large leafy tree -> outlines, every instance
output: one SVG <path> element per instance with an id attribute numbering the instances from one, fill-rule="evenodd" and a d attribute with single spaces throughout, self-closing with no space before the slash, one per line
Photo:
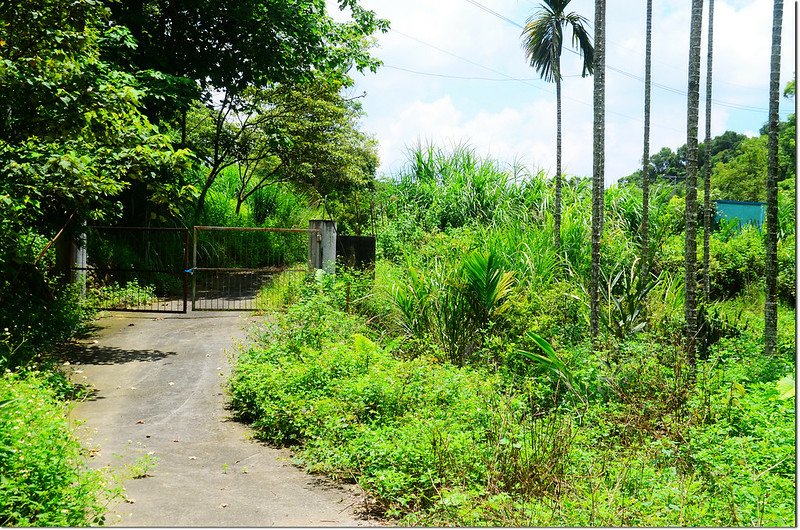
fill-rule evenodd
<path id="1" fill-rule="evenodd" d="M 349 69 L 374 70 L 380 63 L 369 55 L 370 42 L 368 37 L 376 31 L 386 31 L 388 24 L 360 6 L 357 0 L 338 0 L 339 9 L 348 9 L 352 16 L 349 22 L 335 22 L 327 12 L 325 0 L 135 0 L 110 3 L 115 22 L 128 27 L 139 44 L 135 52 L 117 56 L 118 60 L 150 87 L 149 111 L 160 120 L 168 121 L 180 129 L 185 140 L 185 116 L 199 94 L 207 104 L 220 103 L 220 91 L 227 95 L 221 102 L 235 107 L 241 94 L 250 87 L 266 88 L 275 83 L 297 84 L 302 81 L 317 80 L 323 74 L 340 82 L 347 82 Z"/>
<path id="2" fill-rule="evenodd" d="M 103 218 L 118 209 L 117 196 L 134 182 L 141 182 L 150 188 L 150 199 L 174 207 L 185 190 L 176 185 L 174 175 L 182 170 L 187 160 L 186 152 L 172 150 L 169 138 L 160 133 L 141 112 L 141 101 L 144 95 L 135 78 L 102 60 L 100 51 L 103 46 L 135 46 L 124 28 L 107 26 L 107 9 L 94 0 L 44 0 L 37 2 L 19 1 L 2 4 L 0 11 L 0 224 L 0 247 L 4 266 L 18 265 L 28 259 L 20 255 L 20 237 L 28 232 L 51 236 L 70 219 Z"/>
<path id="3" fill-rule="evenodd" d="M 153 101 L 147 103 L 153 113 L 179 131 L 181 145 L 197 146 L 198 141 L 206 142 L 210 149 L 199 153 L 209 169 L 197 183 L 200 190 L 195 212 L 202 210 L 207 192 L 223 168 L 239 162 L 236 153 L 257 128 L 253 124 L 266 121 L 255 116 L 265 107 L 254 106 L 250 98 L 254 90 L 273 91 L 275 86 L 326 84 L 330 87 L 345 87 L 352 83 L 349 73 L 351 69 L 375 71 L 380 62 L 369 55 L 371 33 L 388 29 L 388 23 L 361 7 L 357 0 L 339 0 L 338 7 L 351 13 L 350 21 L 336 23 L 327 12 L 325 0 L 140 0 L 112 4 L 115 21 L 130 28 L 139 45 L 137 52 L 118 57 L 123 63 L 150 87 Z M 204 129 L 205 138 L 199 140 L 187 126 L 187 115 L 197 102 L 197 93 L 210 112 L 211 126 Z"/>
<path id="4" fill-rule="evenodd" d="M 777 286 L 778 264 L 777 253 L 778 231 L 778 222 L 779 118 L 781 36 L 783 9 L 783 0 L 775 0 L 773 15 L 772 44 L 770 67 L 768 165 L 766 185 L 767 203 L 766 222 L 767 226 L 766 245 L 765 289 L 766 289 L 764 338 L 766 355 L 773 355 L 777 348 Z"/>
<path id="5" fill-rule="evenodd" d="M 235 193 L 237 214 L 245 201 L 260 189 L 279 182 L 291 182 L 324 195 L 335 191 L 344 192 L 355 187 L 367 185 L 373 178 L 378 162 L 374 141 L 357 129 L 361 110 L 357 101 L 345 99 L 337 88 L 325 82 L 296 85 L 276 85 L 268 89 L 251 88 L 245 92 L 241 111 L 218 125 L 218 113 L 200 105 L 191 113 L 189 120 L 193 150 L 216 172 L 206 178 L 201 192 L 204 196 L 217 174 L 225 167 L 235 166 L 240 177 Z M 223 134 L 217 134 L 217 125 L 223 126 Z"/>
<path id="6" fill-rule="evenodd" d="M 582 76 L 592 74 L 594 50 L 587 28 L 588 20 L 577 13 L 566 11 L 571 0 L 545 0 L 528 20 L 522 32 L 523 48 L 530 64 L 546 82 L 554 82 L 556 86 L 556 106 L 557 126 L 556 149 L 555 202 L 554 222 L 556 247 L 561 248 L 561 198 L 562 192 L 561 157 L 562 134 L 561 87 L 562 78 L 561 67 L 561 57 L 565 31 L 571 30 L 573 47 L 578 50 L 583 59 Z"/>

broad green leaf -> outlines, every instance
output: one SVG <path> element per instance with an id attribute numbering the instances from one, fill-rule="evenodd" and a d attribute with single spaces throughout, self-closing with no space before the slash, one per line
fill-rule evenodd
<path id="1" fill-rule="evenodd" d="M 796 393 L 795 383 L 795 379 L 793 375 L 789 374 L 780 379 L 776 384 L 776 387 L 779 393 L 778 399 L 782 400 L 786 400 L 795 397 Z"/>

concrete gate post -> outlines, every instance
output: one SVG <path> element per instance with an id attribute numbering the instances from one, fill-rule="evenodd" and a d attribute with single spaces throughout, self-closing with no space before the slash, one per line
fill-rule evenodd
<path id="1" fill-rule="evenodd" d="M 86 297 L 87 277 L 87 258 L 86 235 L 86 226 L 84 221 L 71 244 L 71 260 L 73 269 L 71 276 L 71 282 L 80 284 L 81 297 Z"/>
<path id="2" fill-rule="evenodd" d="M 55 241 L 54 248 L 56 256 L 56 270 L 61 274 L 61 281 L 64 285 L 74 283 L 79 283 L 82 296 L 85 296 L 86 288 L 86 274 L 87 262 L 85 222 L 73 230 L 65 230 Z"/>
<path id="3" fill-rule="evenodd" d="M 309 268 L 312 270 L 321 269 L 330 274 L 335 273 L 336 251 L 336 222 L 331 220 L 309 220 L 309 227 Z"/>

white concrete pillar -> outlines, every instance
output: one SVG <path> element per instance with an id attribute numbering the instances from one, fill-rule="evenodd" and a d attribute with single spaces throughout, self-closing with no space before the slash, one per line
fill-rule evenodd
<path id="1" fill-rule="evenodd" d="M 309 227 L 310 231 L 309 236 L 309 266 L 312 270 L 317 269 L 321 269 L 330 274 L 335 273 L 336 253 L 336 222 L 331 220 L 309 220 Z"/>
<path id="2" fill-rule="evenodd" d="M 86 293 L 87 279 L 87 259 L 86 236 L 86 224 L 84 220 L 71 243 L 71 253 L 70 260 L 72 269 L 71 282 L 80 284 L 81 296 L 85 297 Z"/>

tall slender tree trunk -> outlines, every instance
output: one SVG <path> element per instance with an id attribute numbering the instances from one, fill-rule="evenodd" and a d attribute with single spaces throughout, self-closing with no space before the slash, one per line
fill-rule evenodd
<path id="1" fill-rule="evenodd" d="M 645 87 L 644 110 L 644 130 L 642 166 L 642 220 L 640 229 L 641 233 L 641 271 L 642 281 L 647 281 L 650 267 L 649 236 L 649 165 L 650 131 L 651 82 L 652 21 L 652 0 L 647 0 L 646 11 L 646 38 L 645 61 Z"/>
<path id="2" fill-rule="evenodd" d="M 562 143 L 562 125 L 561 92 L 561 84 L 560 69 L 557 65 L 555 74 L 557 107 L 557 134 L 556 157 L 555 194 L 555 212 L 554 216 L 555 234 L 555 243 L 557 252 L 561 251 L 561 235 L 562 191 L 561 159 Z"/>
<path id="3" fill-rule="evenodd" d="M 710 238 L 712 226 L 710 194 L 711 188 L 711 131 L 712 97 L 713 49 L 713 34 L 714 0 L 709 0 L 708 17 L 707 69 L 706 84 L 705 115 L 705 146 L 704 169 L 704 207 L 703 278 L 703 288 L 704 300 L 707 304 L 711 297 L 710 272 Z"/>
<path id="4" fill-rule="evenodd" d="M 593 102 L 594 112 L 593 139 L 593 171 L 592 192 L 591 279 L 590 327 L 592 339 L 596 340 L 599 334 L 599 291 L 601 238 L 603 229 L 604 201 L 604 190 L 605 88 L 605 26 L 606 4 L 605 0 L 595 0 L 595 15 L 594 92 Z"/>
<path id="5" fill-rule="evenodd" d="M 697 318 L 697 284 L 696 280 L 697 256 L 697 244 L 696 240 L 697 222 L 698 121 L 699 117 L 699 84 L 703 0 L 692 0 L 688 76 L 687 115 L 687 165 L 685 222 L 686 226 L 685 239 L 685 314 L 686 326 L 685 347 L 686 357 L 692 375 L 696 365 L 697 335 L 698 331 Z"/>
<path id="6" fill-rule="evenodd" d="M 783 10 L 783 0 L 775 0 L 773 14 L 772 47 L 770 67 L 769 112 L 767 190 L 767 202 L 766 223 L 767 227 L 766 242 L 766 266 L 765 270 L 766 282 L 765 324 L 764 339 L 766 355 L 775 355 L 777 348 L 777 268 L 778 198 L 777 178 L 778 173 L 779 98 L 780 84 L 781 35 Z"/>

